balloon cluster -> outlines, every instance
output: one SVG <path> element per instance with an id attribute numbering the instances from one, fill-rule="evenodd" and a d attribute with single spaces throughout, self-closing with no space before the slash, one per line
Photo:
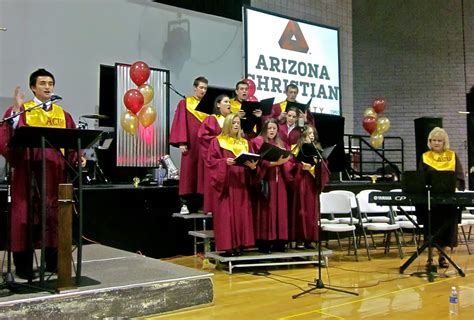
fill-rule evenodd
<path id="1" fill-rule="evenodd" d="M 139 87 L 136 89 L 131 89 L 125 92 L 123 99 L 124 104 L 127 109 L 121 114 L 120 122 L 123 129 L 128 133 L 134 135 L 137 131 L 140 123 L 145 128 L 149 127 L 156 119 L 156 109 L 152 106 L 151 102 L 154 96 L 154 91 L 153 87 L 144 83 L 149 79 L 150 73 L 150 69 L 147 64 L 141 61 L 137 61 L 131 65 L 129 73 L 131 80 Z"/>
<path id="2" fill-rule="evenodd" d="M 386 104 L 384 99 L 378 99 L 373 100 L 372 107 L 366 108 L 364 112 L 364 118 L 362 124 L 364 129 L 371 135 L 370 139 L 371 145 L 375 148 L 379 148 L 383 145 L 384 138 L 383 134 L 389 130 L 390 126 L 390 121 L 387 117 L 383 116 L 379 116 L 385 109 Z"/>
<path id="3" fill-rule="evenodd" d="M 247 83 L 248 87 L 248 94 L 247 101 L 258 102 L 258 100 L 254 95 L 256 91 L 256 86 L 253 80 L 249 79 L 247 79 L 243 80 Z"/>

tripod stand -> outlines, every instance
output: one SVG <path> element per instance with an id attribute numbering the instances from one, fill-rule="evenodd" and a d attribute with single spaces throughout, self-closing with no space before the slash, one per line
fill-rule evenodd
<path id="1" fill-rule="evenodd" d="M 425 272 L 418 273 L 414 273 L 414 275 L 419 275 L 426 274 L 429 282 L 434 282 L 434 276 L 437 275 L 437 270 L 433 263 L 433 246 L 437 249 L 440 255 L 450 262 L 450 263 L 463 278 L 465 275 L 464 271 L 449 257 L 439 244 L 435 242 L 435 235 L 432 234 L 432 219 L 431 200 L 432 202 L 431 192 L 435 181 L 438 180 L 438 185 L 449 185 L 450 180 L 454 190 L 455 179 L 453 174 L 449 172 L 431 172 L 431 175 L 423 175 L 416 177 L 411 177 L 407 179 L 416 179 L 424 181 L 424 188 L 426 191 L 426 198 L 427 208 L 426 212 L 427 220 L 427 238 L 425 241 L 400 268 L 398 272 L 403 273 L 410 264 L 428 247 L 428 259 Z M 437 234 L 441 232 L 446 227 L 446 223 L 438 230 Z M 412 196 L 416 201 L 416 193 Z M 417 172 L 418 175 L 423 173 Z M 419 228 L 418 224 L 414 224 Z"/>
<path id="2" fill-rule="evenodd" d="M 319 289 L 325 289 L 335 291 L 358 296 L 359 294 L 357 293 L 344 290 L 328 286 L 325 285 L 321 277 L 321 241 L 320 238 L 317 242 L 318 246 L 318 278 L 315 279 L 314 283 L 312 283 L 308 284 L 314 287 L 304 291 L 292 296 L 293 300 L 303 295 Z M 319 224 L 319 229 L 321 233 L 321 228 Z"/>
<path id="3" fill-rule="evenodd" d="M 327 287 L 324 283 L 321 276 L 321 257 L 322 253 L 321 248 L 321 242 L 320 235 L 322 234 L 321 221 L 321 215 L 319 215 L 318 221 L 318 225 L 319 235 L 317 240 L 318 250 L 318 278 L 315 279 L 314 283 L 308 284 L 314 287 L 304 291 L 292 296 L 293 299 L 295 299 L 302 295 L 307 294 L 313 291 L 320 289 L 325 289 L 354 295 L 358 296 L 360 294 L 328 286 Z M 316 158 L 315 161 L 316 163 L 321 162 L 325 169 L 329 171 L 325 162 L 325 160 L 318 152 L 319 156 L 319 162 Z"/>

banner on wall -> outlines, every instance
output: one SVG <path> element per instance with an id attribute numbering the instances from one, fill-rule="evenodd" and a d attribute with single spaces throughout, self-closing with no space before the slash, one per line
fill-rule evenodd
<path id="1" fill-rule="evenodd" d="M 292 83 L 298 86 L 299 90 L 298 100 L 305 103 L 311 99 L 310 111 L 335 115 L 341 115 L 341 99 L 339 53 L 339 31 L 335 28 L 318 25 L 284 16 L 279 16 L 252 8 L 245 7 L 244 32 L 245 36 L 246 70 L 247 77 L 255 82 L 256 88 L 255 96 L 259 99 L 274 97 L 276 102 L 286 100 L 285 89 L 288 84 Z"/>

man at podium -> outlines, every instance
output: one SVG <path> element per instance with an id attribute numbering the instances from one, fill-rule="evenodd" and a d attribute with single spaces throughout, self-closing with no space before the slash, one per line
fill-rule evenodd
<path id="1" fill-rule="evenodd" d="M 61 99 L 57 96 L 53 96 L 55 81 L 54 75 L 44 69 L 38 69 L 31 74 L 29 80 L 29 86 L 34 95 L 33 100 L 25 101 L 24 96 L 19 87 L 14 88 L 13 105 L 6 110 L 4 118 L 17 114 L 19 115 L 3 123 L 0 127 L 0 152 L 9 162 L 11 169 L 11 231 L 10 248 L 13 253 L 13 258 L 17 277 L 28 279 L 32 271 L 33 255 L 28 249 L 28 209 L 31 204 L 33 209 L 32 238 L 35 247 L 39 247 L 41 212 L 41 198 L 40 193 L 42 182 L 42 171 L 41 167 L 42 153 L 40 148 L 29 148 L 9 147 L 9 143 L 16 129 L 24 126 L 58 128 L 77 128 L 70 114 L 53 102 Z M 77 161 L 77 152 L 47 148 L 45 151 L 47 179 L 46 184 L 46 222 L 45 253 L 46 271 L 55 273 L 57 266 L 58 196 L 58 184 L 66 182 L 67 175 L 64 160 L 61 153 L 73 164 Z M 32 197 L 32 203 L 29 203 L 30 189 L 30 182 L 33 177 L 34 183 Z"/>

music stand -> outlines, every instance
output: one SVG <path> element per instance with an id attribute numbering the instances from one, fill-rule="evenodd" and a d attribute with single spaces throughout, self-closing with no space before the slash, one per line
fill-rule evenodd
<path id="1" fill-rule="evenodd" d="M 79 204 L 78 215 L 78 231 L 77 254 L 76 284 L 80 285 L 82 258 L 82 213 L 83 209 L 82 188 L 82 167 L 80 164 L 81 149 L 87 148 L 97 140 L 102 132 L 98 130 L 86 130 L 62 128 L 53 128 L 24 126 L 15 130 L 14 134 L 9 143 L 10 147 L 23 148 L 40 148 L 42 153 L 41 168 L 41 177 L 42 181 L 41 188 L 41 253 L 40 276 L 40 286 L 44 288 L 45 264 L 45 246 L 46 224 L 46 168 L 45 149 L 48 148 L 60 149 L 60 148 L 76 150 L 78 155 L 78 170 L 73 169 L 76 166 L 69 164 L 65 159 L 65 161 L 73 170 L 77 172 L 78 180 L 78 200 Z"/>
<path id="2" fill-rule="evenodd" d="M 406 268 L 428 247 L 428 261 L 426 267 L 426 273 L 430 282 L 434 282 L 434 276 L 436 273 L 436 268 L 433 264 L 432 253 L 433 247 L 436 247 L 441 255 L 449 261 L 461 276 L 465 276 L 463 271 L 444 251 L 438 244 L 434 242 L 435 237 L 432 233 L 431 226 L 431 207 L 432 195 L 446 197 L 455 193 L 456 179 L 454 172 L 448 171 L 430 171 L 426 172 L 418 171 L 407 171 L 402 174 L 402 191 L 408 195 L 414 205 L 427 205 L 426 215 L 427 217 L 425 228 L 427 228 L 427 238 L 421 246 L 417 248 L 415 253 L 400 267 L 399 272 L 403 273 Z M 438 232 L 446 226 L 444 224 Z"/>

